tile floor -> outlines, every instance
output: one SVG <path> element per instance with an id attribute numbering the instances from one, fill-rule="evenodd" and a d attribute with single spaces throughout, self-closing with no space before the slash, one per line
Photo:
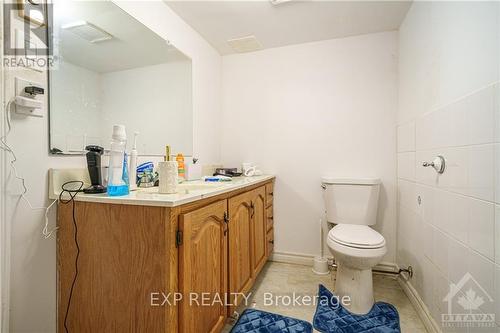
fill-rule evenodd
<path id="1" fill-rule="evenodd" d="M 333 281 L 331 275 L 321 276 L 315 275 L 308 266 L 295 265 L 273 262 L 269 262 L 259 276 L 252 291 L 249 301 L 250 306 L 266 311 L 285 315 L 312 322 L 315 311 L 315 305 L 287 306 L 286 305 L 276 306 L 266 305 L 266 293 L 271 293 L 275 296 L 290 295 L 294 290 L 297 295 L 310 295 L 311 297 L 317 295 L 318 284 L 322 284 L 332 291 L 333 287 Z M 394 305 L 397 309 L 399 313 L 402 332 L 409 332 L 414 333 L 427 332 L 423 324 L 406 295 L 401 288 L 397 280 L 389 276 L 374 274 L 374 293 L 376 301 L 383 301 Z M 228 324 L 223 331 L 224 333 L 229 332 L 232 326 Z M 238 310 L 240 314 L 244 309 L 244 307 Z"/>

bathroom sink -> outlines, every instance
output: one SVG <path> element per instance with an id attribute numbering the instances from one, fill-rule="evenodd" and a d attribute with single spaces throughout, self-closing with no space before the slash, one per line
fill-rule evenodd
<path id="1" fill-rule="evenodd" d="M 225 184 L 219 183 L 204 183 L 198 182 L 200 183 L 182 183 L 178 184 L 177 189 L 177 193 L 182 194 L 188 193 L 194 191 L 202 191 L 214 189 L 222 187 Z M 139 193 L 140 192 L 153 193 L 158 193 L 158 187 L 152 187 L 148 188 L 138 188 Z"/>

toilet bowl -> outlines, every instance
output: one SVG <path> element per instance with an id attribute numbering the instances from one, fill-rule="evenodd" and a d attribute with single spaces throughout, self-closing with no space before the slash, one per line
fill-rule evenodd
<path id="1" fill-rule="evenodd" d="M 328 235 L 327 244 L 335 259 L 337 267 L 335 290 L 336 294 L 344 301 L 343 306 L 354 314 L 365 314 L 370 311 L 374 303 L 372 277 L 372 268 L 378 264 L 387 251 L 384 237 L 374 230 L 367 226 L 363 225 L 356 225 L 340 224 L 331 229 Z"/>
<path id="2" fill-rule="evenodd" d="M 357 179 L 352 178 L 344 179 L 324 177 L 322 181 L 326 209 L 327 221 L 335 225 L 328 234 L 327 243 L 337 265 L 335 292 L 340 298 L 344 307 L 355 314 L 365 314 L 369 312 L 374 304 L 372 274 L 372 268 L 379 263 L 387 251 L 384 237 L 369 226 L 376 224 L 380 180 L 363 178 Z"/>

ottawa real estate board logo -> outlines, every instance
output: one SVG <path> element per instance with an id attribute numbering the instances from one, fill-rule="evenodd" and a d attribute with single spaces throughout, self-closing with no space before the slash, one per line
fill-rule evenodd
<path id="1" fill-rule="evenodd" d="M 453 328 L 492 328 L 496 327 L 495 320 L 495 313 L 490 313 L 494 307 L 494 300 L 489 294 L 470 273 L 466 273 L 458 283 L 451 283 L 449 291 L 443 300 L 447 305 L 447 312 L 441 315 L 442 326 Z"/>
<path id="2" fill-rule="evenodd" d="M 52 10 L 52 5 L 40 0 L 8 0 L 3 3 L 3 19 L 4 23 L 3 50 L 3 66 L 7 69 L 21 67 L 39 70 L 44 70 L 53 66 L 53 49 L 50 45 L 52 38 L 52 23 L 53 19 Z"/>

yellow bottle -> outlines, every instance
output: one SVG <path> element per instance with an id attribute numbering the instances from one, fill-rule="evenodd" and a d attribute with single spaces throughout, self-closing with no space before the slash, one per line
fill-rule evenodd
<path id="1" fill-rule="evenodd" d="M 185 177 L 185 168 L 184 157 L 182 153 L 178 153 L 176 157 L 176 160 L 178 164 L 178 175 L 179 177 L 184 179 Z"/>

